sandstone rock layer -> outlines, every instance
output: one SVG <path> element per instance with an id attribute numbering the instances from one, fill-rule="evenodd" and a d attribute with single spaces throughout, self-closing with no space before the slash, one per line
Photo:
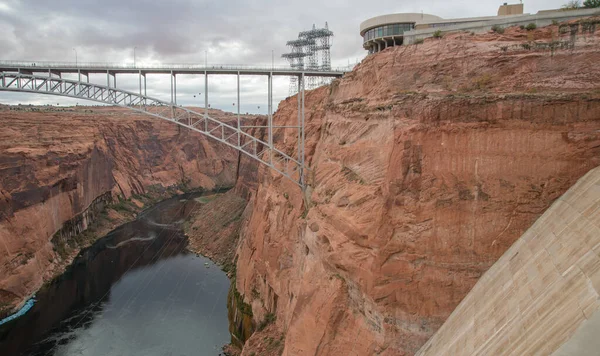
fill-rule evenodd
<path id="1" fill-rule="evenodd" d="M 284 355 L 412 355 L 431 337 L 480 278 L 545 210 L 583 175 L 600 163 L 600 31 L 570 37 L 559 33 L 558 25 L 533 31 L 509 29 L 503 34 L 471 35 L 467 33 L 444 36 L 443 40 L 431 39 L 420 45 L 391 48 L 366 58 L 354 71 L 327 87 L 307 92 L 307 153 L 310 166 L 310 184 L 305 195 L 296 186 L 262 167 L 259 171 L 259 185 L 249 204 L 253 209 L 242 230 L 238 251 L 237 288 L 251 305 L 257 323 L 269 313 L 277 314 L 277 327 L 285 333 Z M 290 98 L 281 103 L 274 122 L 292 125 L 296 119 L 297 98 Z M 295 139 L 291 133 L 277 132 L 275 138 L 293 152 Z M 566 43 L 563 50 L 537 44 L 554 42 Z M 251 355 L 253 347 L 247 347 L 242 354 Z"/>

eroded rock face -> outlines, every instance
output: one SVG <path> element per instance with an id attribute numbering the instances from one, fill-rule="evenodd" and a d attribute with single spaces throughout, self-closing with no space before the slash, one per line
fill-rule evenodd
<path id="1" fill-rule="evenodd" d="M 41 286 L 43 280 L 52 276 L 56 258 L 51 239 L 65 222 L 86 210 L 96 198 L 108 193 L 125 197 L 143 193 L 151 186 L 162 188 L 172 186 L 212 189 L 234 185 L 237 177 L 238 155 L 234 150 L 171 123 L 139 115 L 125 109 L 80 107 L 63 110 L 47 108 L 2 107 L 0 111 L 0 300 L 4 305 L 17 303 Z M 226 113 L 214 111 L 210 115 L 226 118 Z"/>
<path id="2" fill-rule="evenodd" d="M 312 172 L 305 202 L 301 191 L 293 184 L 261 168 L 257 192 L 250 202 L 253 210 L 244 227 L 238 249 L 237 287 L 251 306 L 258 322 L 268 313 L 276 313 L 279 330 L 285 331 L 285 355 L 412 355 L 434 333 L 481 276 L 542 213 L 581 176 L 600 163 L 600 32 L 577 36 L 572 50 L 542 50 L 542 46 L 522 47 L 527 40 L 570 41 L 554 26 L 531 32 L 509 29 L 502 35 L 448 35 L 442 40 L 429 39 L 422 45 L 391 48 L 365 59 L 354 71 L 332 85 L 307 93 L 307 152 Z M 281 104 L 274 120 L 291 124 L 296 120 L 297 100 L 292 97 Z M 292 150 L 295 143 L 293 135 L 280 132 L 275 136 Z M 254 351 L 249 347 L 242 353 L 247 355 Z"/>

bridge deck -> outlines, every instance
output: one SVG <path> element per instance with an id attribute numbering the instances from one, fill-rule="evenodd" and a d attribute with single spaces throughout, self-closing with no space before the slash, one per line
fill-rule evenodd
<path id="1" fill-rule="evenodd" d="M 41 62 L 9 61 L 0 61 L 0 72 L 46 73 L 50 71 L 54 73 L 80 73 L 84 74 L 95 73 L 126 74 L 172 74 L 205 74 L 260 75 L 289 76 L 299 76 L 303 74 L 306 76 L 327 77 L 341 77 L 348 71 L 347 68 L 337 68 L 329 70 L 320 70 L 294 69 L 287 67 L 255 66 L 233 65 L 211 65 L 207 66 L 192 64 L 138 64 L 98 63 Z"/>

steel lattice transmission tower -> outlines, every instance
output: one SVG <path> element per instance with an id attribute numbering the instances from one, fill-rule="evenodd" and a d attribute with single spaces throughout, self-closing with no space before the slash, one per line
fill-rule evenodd
<path id="1" fill-rule="evenodd" d="M 290 63 L 291 68 L 298 70 L 302 70 L 305 69 L 305 58 L 309 55 L 305 52 L 305 48 L 309 47 L 310 45 L 306 39 L 302 39 L 298 38 L 300 39 L 289 41 L 285 44 L 291 48 L 291 52 L 282 55 L 282 57 L 287 59 Z M 289 92 L 291 96 L 297 92 L 298 78 L 297 76 L 291 76 L 290 80 Z"/>
<path id="2" fill-rule="evenodd" d="M 282 55 L 282 57 L 288 59 L 292 68 L 296 69 L 319 70 L 327 71 L 331 69 L 331 59 L 330 50 L 332 46 L 333 31 L 329 31 L 327 21 L 324 28 L 316 28 L 314 24 L 311 30 L 299 32 L 297 40 L 289 41 L 285 44 L 291 48 L 291 52 Z M 330 80 L 316 77 L 306 77 L 306 89 L 313 89 L 330 82 Z M 293 76 L 290 79 L 289 95 L 293 95 L 298 92 L 297 77 Z"/>

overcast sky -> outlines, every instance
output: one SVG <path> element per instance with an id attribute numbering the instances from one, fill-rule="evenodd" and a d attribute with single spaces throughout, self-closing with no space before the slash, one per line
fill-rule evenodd
<path id="1" fill-rule="evenodd" d="M 206 50 L 209 65 L 223 64 L 270 65 L 273 51 L 275 55 L 275 65 L 288 65 L 280 56 L 287 51 L 285 41 L 297 38 L 298 31 L 309 29 L 315 24 L 322 27 L 327 21 L 334 34 L 331 56 L 333 66 L 343 66 L 359 61 L 366 54 L 361 46 L 362 40 L 359 34 L 359 23 L 368 18 L 388 13 L 403 12 L 423 12 L 447 18 L 495 15 L 503 0 L 403 0 L 353 1 L 347 0 L 304 0 L 300 1 L 230 0 L 213 1 L 197 0 L 0 0 L 0 60 L 53 61 L 75 61 L 76 52 L 79 62 L 113 62 L 132 63 L 135 49 L 137 63 L 192 63 L 203 64 Z M 261 77 L 242 77 L 242 112 L 265 112 L 267 106 L 266 79 Z M 211 107 L 233 111 L 236 84 L 233 76 L 210 77 L 209 91 Z M 203 106 L 204 80 L 197 76 L 178 76 L 178 104 Z M 73 105 L 76 101 L 54 96 L 6 93 L 1 92 L 0 103 L 8 104 L 25 103 Z M 149 75 L 148 94 L 168 101 L 170 85 L 168 75 Z M 534 13 L 542 9 L 559 8 L 567 0 L 525 0 L 525 13 Z M 275 104 L 288 95 L 288 79 L 280 78 L 275 80 Z M 137 87 L 137 77 L 124 75 L 118 77 L 118 86 L 133 90 Z M 102 84 L 106 77 L 102 76 L 95 79 Z"/>

